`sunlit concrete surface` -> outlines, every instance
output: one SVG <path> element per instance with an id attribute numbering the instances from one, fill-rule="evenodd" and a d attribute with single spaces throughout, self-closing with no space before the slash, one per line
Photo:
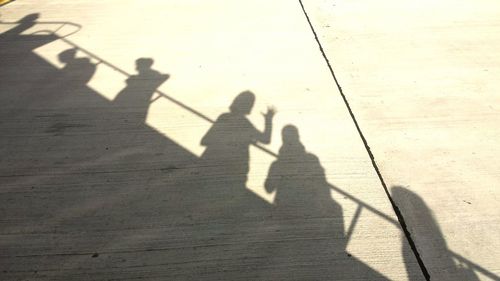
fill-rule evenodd
<path id="1" fill-rule="evenodd" d="M 0 8 L 0 215 L 0 280 L 423 280 L 423 276 L 352 120 L 321 54 L 298 1 L 93 1 L 28 1 L 18 0 Z"/>
<path id="2" fill-rule="evenodd" d="M 343 90 L 369 143 L 388 187 L 395 187 L 392 193 L 407 223 L 432 280 L 500 280 L 500 212 L 498 206 L 500 198 L 500 145 L 500 56 L 500 3 L 496 1 L 324 1 L 306 0 L 305 6 Z M 395 186 L 407 187 L 405 191 Z"/>

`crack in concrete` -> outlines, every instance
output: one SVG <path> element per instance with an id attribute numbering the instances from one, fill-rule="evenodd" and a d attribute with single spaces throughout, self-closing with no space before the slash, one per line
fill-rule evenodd
<path id="1" fill-rule="evenodd" d="M 321 53 L 325 61 L 346 106 L 362 141 L 371 160 L 372 165 L 375 170 L 378 177 L 391 204 L 399 223 L 412 250 L 412 251 L 416 258 L 423 275 L 427 281 L 431 280 L 430 275 L 419 253 L 408 229 L 406 223 L 402 214 L 396 203 L 391 196 L 373 155 L 366 139 L 360 128 L 356 118 L 346 97 L 337 79 L 330 62 L 326 54 L 308 15 L 303 4 L 302 0 L 298 0 L 317 43 Z"/>

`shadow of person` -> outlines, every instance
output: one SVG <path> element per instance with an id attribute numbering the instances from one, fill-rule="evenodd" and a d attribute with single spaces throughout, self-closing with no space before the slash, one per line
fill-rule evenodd
<path id="1" fill-rule="evenodd" d="M 57 71 L 51 67 L 40 68 L 35 71 L 30 71 L 30 75 L 25 74 L 35 66 L 43 64 L 43 59 L 38 56 L 34 55 L 33 50 L 57 40 L 57 36 L 52 33 L 32 33 L 27 30 L 38 24 L 37 20 L 41 15 L 37 13 L 33 13 L 28 15 L 17 21 L 15 26 L 0 34 L 0 57 L 2 58 L 0 70 L 0 77 L 1 81 L 9 81 L 9 79 L 14 79 L 14 81 L 21 79 L 22 83 L 0 83 L 0 104 L 5 105 L 8 107 L 25 106 L 30 97 L 29 93 L 34 92 L 31 85 L 54 75 Z M 19 111 L 8 110 L 0 112 L 0 116 L 3 120 L 6 116 L 19 114 Z M 5 24 L 10 26 L 10 23 L 4 23 L 0 22 L 0 24 Z M 52 72 L 48 76 L 47 72 Z"/>
<path id="2" fill-rule="evenodd" d="M 124 111 L 130 114 L 131 119 L 141 123 L 145 123 L 152 96 L 157 89 L 157 88 L 169 78 L 169 74 L 163 74 L 151 68 L 154 62 L 154 60 L 150 58 L 140 58 L 136 60 L 136 69 L 138 73 L 136 75 L 132 75 L 126 79 L 126 86 L 116 97 L 113 102 L 114 105 Z"/>
<path id="3" fill-rule="evenodd" d="M 20 35 L 25 31 L 29 29 L 37 24 L 37 20 L 40 16 L 40 14 L 38 13 L 33 13 L 28 15 L 27 15 L 18 21 L 16 26 L 1 34 L 0 35 L 0 39 L 3 37 L 19 36 Z"/>
<path id="4" fill-rule="evenodd" d="M 42 78 L 43 80 L 35 91 L 43 98 L 39 99 L 35 99 L 25 98 L 24 107 L 52 108 L 57 102 L 58 106 L 63 106 L 74 103 L 75 97 L 80 96 L 83 100 L 88 94 L 87 84 L 92 78 L 97 70 L 97 65 L 91 62 L 89 58 L 85 57 L 75 57 L 79 49 L 73 48 L 65 50 L 58 54 L 58 59 L 64 66 L 57 72 L 47 71 Z M 47 131 L 54 132 L 59 131 L 59 129 Z"/>
<path id="5" fill-rule="evenodd" d="M 265 185 L 267 192 L 271 193 L 276 191 L 275 200 L 274 202 L 280 215 L 291 217 L 301 216 L 310 217 L 342 217 L 342 210 L 340 205 L 332 200 L 330 186 L 326 179 L 324 170 L 316 156 L 306 151 L 304 146 L 301 142 L 298 130 L 295 126 L 287 125 L 282 129 L 282 138 L 283 144 L 279 151 L 278 159 L 271 165 Z M 343 225 L 339 225 L 335 230 L 339 238 L 343 236 Z"/>
<path id="6" fill-rule="evenodd" d="M 76 48 L 70 48 L 58 54 L 59 61 L 65 65 L 56 73 L 51 73 L 44 77 L 44 81 L 37 89 L 38 94 L 44 97 L 40 99 L 28 99 L 25 106 L 51 108 L 56 104 L 63 107 L 74 103 L 75 97 L 80 97 L 85 100 L 90 91 L 86 86 L 95 74 L 97 66 L 91 62 L 89 58 L 84 57 L 76 58 L 77 50 Z M 44 132 L 56 135 L 63 135 L 67 130 L 71 130 L 88 126 L 72 120 L 66 115 L 56 115 L 51 118 L 51 126 Z"/>
<path id="7" fill-rule="evenodd" d="M 272 130 L 272 121 L 275 111 L 272 107 L 268 108 L 267 113 L 263 114 L 265 119 L 265 128 L 263 132 L 256 129 L 246 116 L 250 114 L 255 101 L 255 96 L 251 91 L 246 91 L 239 94 L 232 102 L 229 112 L 221 114 L 201 140 L 201 145 L 207 147 L 201 156 L 201 160 L 206 166 L 216 168 L 210 171 L 210 175 L 220 175 L 222 172 L 232 183 L 235 188 L 244 188 L 247 180 L 247 175 L 249 171 L 249 146 L 258 142 L 266 144 L 270 143 Z"/>
<path id="8" fill-rule="evenodd" d="M 274 234 L 265 238 L 277 242 L 267 247 L 268 263 L 279 268 L 287 267 L 288 272 L 272 271 L 273 276 L 269 279 L 280 280 L 288 279 L 299 280 L 371 280 L 388 280 L 384 276 L 346 252 L 347 239 L 344 232 L 344 222 L 342 206 L 331 197 L 332 185 L 327 182 L 325 171 L 317 156 L 306 151 L 305 146 L 301 142 L 298 129 L 292 125 L 287 125 L 282 130 L 282 143 L 277 160 L 271 164 L 265 184 L 266 191 L 270 193 L 275 192 L 274 210 L 272 218 L 275 230 Z"/>
<path id="9" fill-rule="evenodd" d="M 202 182 L 197 188 L 190 188 L 197 191 L 197 198 L 203 198 L 197 207 L 205 217 L 219 218 L 223 217 L 233 220 L 237 220 L 251 212 L 261 214 L 270 209 L 267 203 L 246 188 L 247 176 L 249 169 L 249 145 L 259 143 L 267 143 L 271 142 L 272 120 L 276 110 L 270 107 L 264 115 L 265 121 L 265 127 L 264 131 L 257 130 L 247 118 L 253 108 L 256 96 L 248 90 L 239 94 L 233 101 L 228 112 L 220 115 L 201 140 L 201 145 L 206 147 L 200 158 L 197 173 Z"/>
<path id="10" fill-rule="evenodd" d="M 394 200 L 397 204 L 403 216 L 407 222 L 412 222 L 408 226 L 411 235 L 414 241 L 417 246 L 424 263 L 432 263 L 435 272 L 430 272 L 430 275 L 443 281 L 462 280 L 472 281 L 479 280 L 477 276 L 472 269 L 468 268 L 466 264 L 456 264 L 453 259 L 443 234 L 431 211 L 422 198 L 413 192 L 401 186 L 396 186 L 391 188 L 391 193 Z M 407 245 L 405 237 L 402 237 L 403 241 L 402 246 L 403 255 L 410 280 L 421 280 L 419 276 L 413 277 L 410 273 L 410 264 L 414 261 L 412 249 Z"/>
<path id="11" fill-rule="evenodd" d="M 64 64 L 64 67 L 61 69 L 64 74 L 64 80 L 75 84 L 84 85 L 88 83 L 96 72 L 96 65 L 91 62 L 89 58 L 84 57 L 76 58 L 77 48 L 72 48 L 61 52 L 58 56 L 59 61 Z"/>

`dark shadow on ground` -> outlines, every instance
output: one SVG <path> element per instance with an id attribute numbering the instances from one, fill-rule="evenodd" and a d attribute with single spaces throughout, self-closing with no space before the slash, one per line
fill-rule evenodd
<path id="1" fill-rule="evenodd" d="M 145 123 L 148 111 L 151 101 L 153 95 L 159 86 L 169 78 L 169 74 L 163 74 L 151 68 L 154 62 L 153 59 L 147 58 L 141 58 L 136 60 L 136 69 L 138 73 L 137 75 L 133 75 L 126 79 L 127 86 L 121 91 L 113 101 L 114 106 L 116 106 L 118 110 L 123 110 L 128 111 L 128 115 L 134 115 L 132 119 L 140 123 Z"/>
<path id="2" fill-rule="evenodd" d="M 305 147 L 301 142 L 298 129 L 292 125 L 287 125 L 282 130 L 282 143 L 277 160 L 272 163 L 264 186 L 268 192 L 276 192 L 275 199 L 275 205 L 272 211 L 272 227 L 276 230 L 267 239 L 280 242 L 272 244 L 268 250 L 269 264 L 294 264 L 288 269 L 291 274 L 284 275 L 279 271 L 270 273 L 273 280 L 386 280 L 383 276 L 371 269 L 360 261 L 346 252 L 347 239 L 345 235 L 344 218 L 342 208 L 331 196 L 331 185 L 327 182 L 325 172 L 317 156 L 306 151 Z"/>
<path id="3" fill-rule="evenodd" d="M 222 114 L 200 142 L 207 148 L 200 159 L 144 123 L 152 94 L 169 76 L 152 69 L 153 59 L 137 59 L 138 74 L 125 79 L 128 86 L 113 101 L 109 101 L 86 85 L 99 66 L 84 58 L 79 58 L 77 49 L 69 48 L 58 56 L 65 66 L 59 70 L 32 52 L 34 49 L 59 39 L 54 35 L 20 34 L 36 24 L 37 16 L 28 16 L 15 27 L 0 35 L 2 66 L 0 70 L 0 84 L 0 170 L 1 178 L 0 211 L 2 215 L 0 249 L 3 280 L 128 280 L 133 279 L 168 280 L 383 280 L 387 279 L 347 253 L 342 207 L 329 196 L 329 186 L 319 159 L 306 151 L 300 141 L 297 128 L 290 126 L 283 129 L 283 145 L 269 172 L 266 189 L 277 192 L 276 206 L 268 204 L 246 188 L 250 144 L 270 142 L 274 110 L 270 109 L 264 116 L 265 131 L 258 131 L 246 118 L 253 106 L 254 94 L 245 92 L 237 96 L 227 113 Z"/>
<path id="4" fill-rule="evenodd" d="M 453 255 L 448 248 L 446 241 L 440 228 L 431 211 L 421 197 L 408 189 L 400 186 L 391 187 L 391 193 L 401 212 L 406 221 L 410 221 L 413 223 L 407 227 L 416 244 L 422 259 L 425 264 L 431 265 L 434 272 L 430 272 L 430 276 L 439 276 L 439 280 L 463 280 L 472 281 L 479 280 L 476 274 L 465 264 L 456 264 L 453 259 Z M 413 253 L 411 249 L 406 242 L 406 238 L 402 236 L 402 251 L 405 258 L 411 257 Z M 416 276 L 411 276 L 410 280 L 421 280 Z M 409 265 L 411 261 L 405 260 L 405 264 Z"/>

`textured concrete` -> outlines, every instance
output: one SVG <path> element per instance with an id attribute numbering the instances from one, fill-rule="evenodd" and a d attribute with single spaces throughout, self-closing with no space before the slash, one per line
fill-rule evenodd
<path id="1" fill-rule="evenodd" d="M 366 137 L 388 187 L 392 189 L 393 196 L 402 212 L 432 280 L 500 280 L 500 212 L 498 206 L 500 198 L 500 145 L 500 106 L 500 58 L 498 54 L 500 47 L 500 4 L 496 1 L 483 0 L 479 1 L 327 1 L 305 0 L 305 6 L 343 90 Z"/>
<path id="2" fill-rule="evenodd" d="M 422 280 L 423 276 L 408 245 L 370 159 L 324 61 L 299 3 L 294 1 L 54 1 L 19 1 L 1 7 L 0 47 L 0 280 Z"/>

